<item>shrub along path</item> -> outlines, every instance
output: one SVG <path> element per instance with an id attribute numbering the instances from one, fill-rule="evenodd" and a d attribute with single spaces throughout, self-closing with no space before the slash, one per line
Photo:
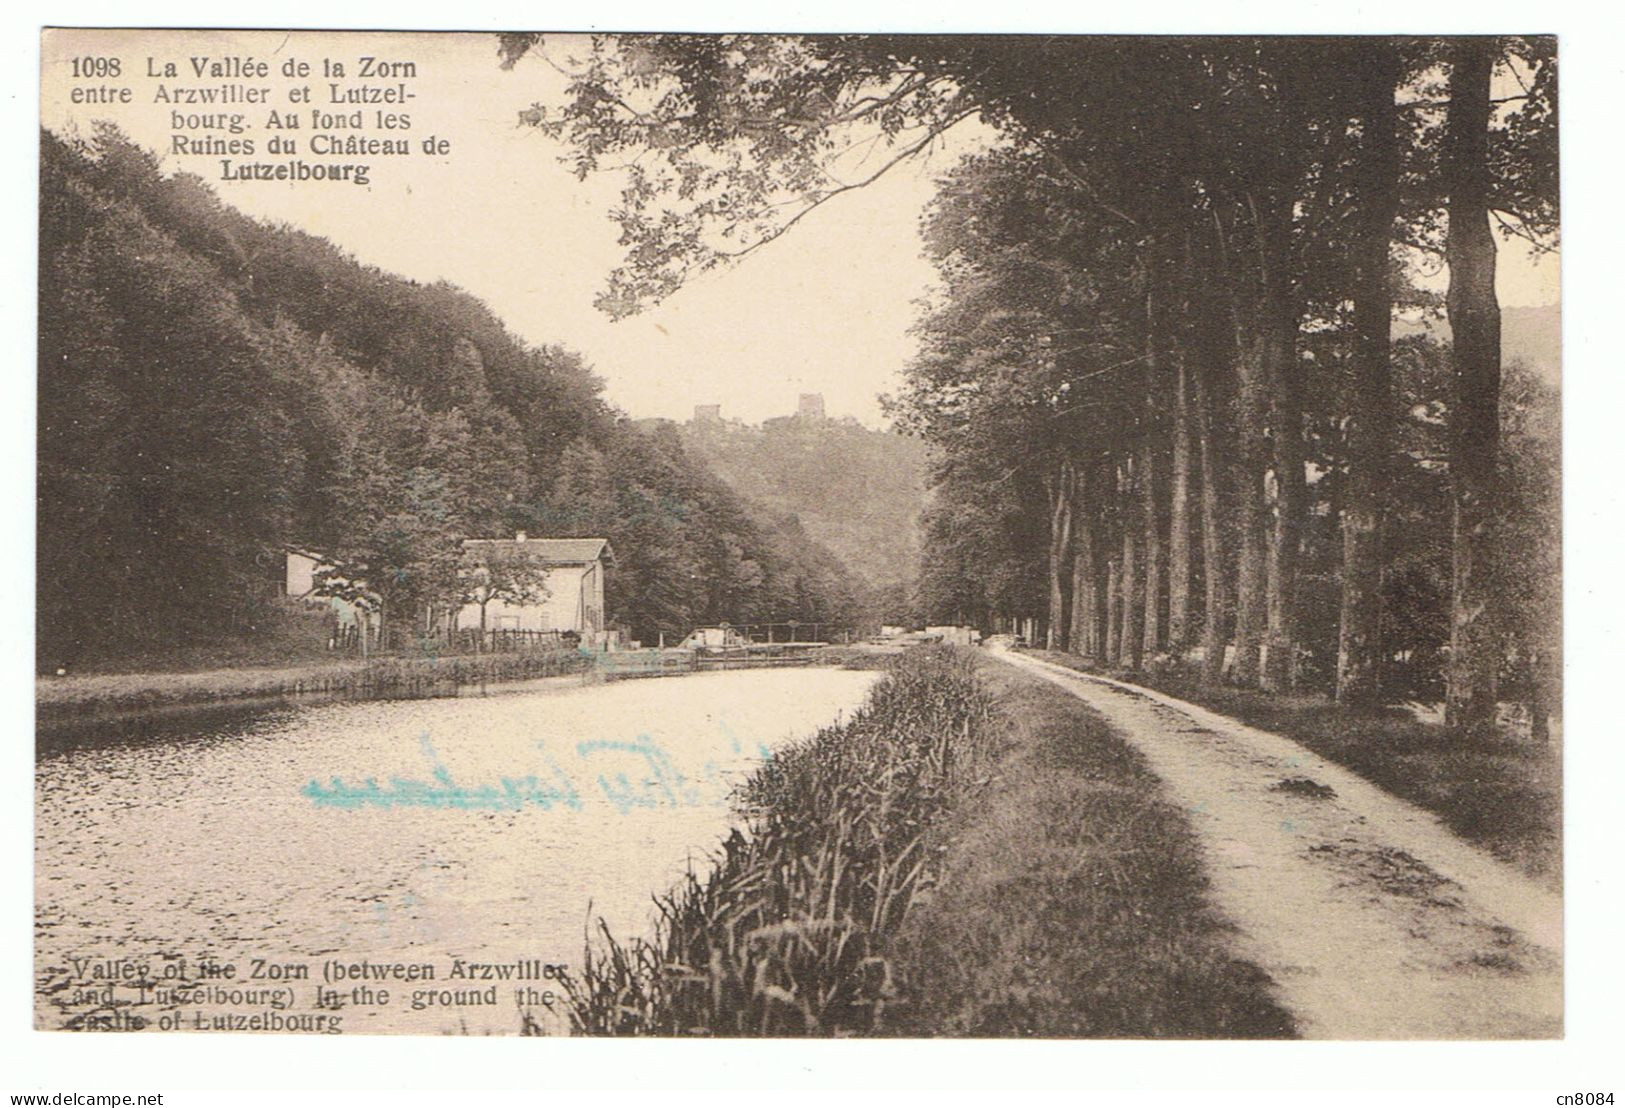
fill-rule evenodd
<path id="1" fill-rule="evenodd" d="M 1216 907 L 1240 928 L 1239 949 L 1273 977 L 1301 1035 L 1319 1038 L 1542 1038 L 1562 1034 L 1562 909 L 1560 896 L 1456 837 L 1436 818 L 1295 743 L 1156 692 L 1018 655 L 1000 656 L 1080 697 L 1136 748 L 1187 815 L 1202 844 Z"/>
<path id="2" fill-rule="evenodd" d="M 1295 741 L 1386 790 L 1439 816 L 1452 832 L 1557 891 L 1562 879 L 1561 754 L 1558 744 L 1533 740 L 1509 727 L 1473 734 L 1425 721 L 1398 707 L 1359 709 L 1340 705 L 1318 692 L 1278 693 L 1226 685 L 1205 687 L 1189 672 L 1177 668 L 1138 674 L 1101 670 L 1079 655 L 1033 650 L 1032 655 L 1073 670 L 1118 678 Z"/>

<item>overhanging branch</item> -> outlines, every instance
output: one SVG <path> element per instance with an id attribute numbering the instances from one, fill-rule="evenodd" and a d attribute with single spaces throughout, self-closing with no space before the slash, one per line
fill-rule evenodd
<path id="1" fill-rule="evenodd" d="M 714 251 L 715 257 L 725 259 L 738 259 L 746 256 L 781 237 L 815 210 L 840 195 L 866 187 L 878 180 L 894 167 L 919 153 L 938 137 L 963 120 L 976 114 L 976 109 L 965 109 L 932 128 L 929 132 L 906 147 L 872 174 L 862 179 L 840 185 L 821 194 L 784 223 L 749 245 L 734 251 Z"/>

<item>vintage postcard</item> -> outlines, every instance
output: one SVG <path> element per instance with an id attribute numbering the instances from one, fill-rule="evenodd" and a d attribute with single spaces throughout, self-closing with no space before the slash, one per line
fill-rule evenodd
<path id="1" fill-rule="evenodd" d="M 1552 1040 L 1564 1037 L 1558 54 L 1554 36 L 704 35 L 50 28 L 41 37 L 33 1024 L 36 1030 L 196 1034 L 1147 1039 Z"/>

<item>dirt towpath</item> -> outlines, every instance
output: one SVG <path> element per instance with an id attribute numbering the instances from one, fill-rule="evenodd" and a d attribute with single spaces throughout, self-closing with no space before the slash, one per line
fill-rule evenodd
<path id="1" fill-rule="evenodd" d="M 1452 835 L 1436 818 L 1293 742 L 1149 689 L 1075 672 L 1034 658 L 999 651 L 995 655 L 1080 696 L 1141 751 L 1188 817 L 1204 845 L 1215 906 L 1238 927 L 1240 952 L 1270 973 L 1304 1037 L 1339 1039 L 1553 1038 L 1562 1036 L 1562 898 Z"/>

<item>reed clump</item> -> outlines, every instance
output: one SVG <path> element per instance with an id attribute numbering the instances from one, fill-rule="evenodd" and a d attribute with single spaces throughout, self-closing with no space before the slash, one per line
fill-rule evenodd
<path id="1" fill-rule="evenodd" d="M 652 937 L 619 942 L 600 920 L 598 942 L 589 941 L 579 973 L 566 981 L 573 1026 L 578 1033 L 608 1035 L 806 1036 L 879 1033 L 895 993 L 889 945 L 916 898 L 931 885 L 939 854 L 932 827 L 974 778 L 996 740 L 994 702 L 969 656 L 936 646 L 899 657 L 852 719 L 777 752 L 742 785 L 738 799 L 744 829 L 732 832 L 709 874 L 689 876 L 658 903 L 658 918 Z"/>

